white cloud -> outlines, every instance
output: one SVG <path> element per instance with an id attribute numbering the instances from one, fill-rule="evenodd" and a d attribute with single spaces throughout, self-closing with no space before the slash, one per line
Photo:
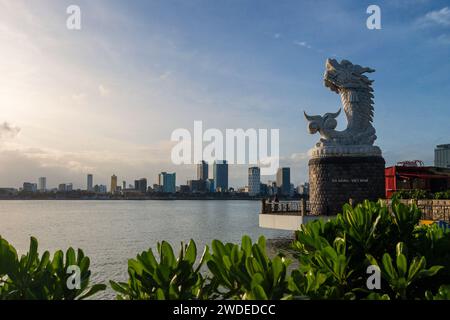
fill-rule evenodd
<path id="1" fill-rule="evenodd" d="M 438 42 L 440 44 L 446 45 L 450 45 L 450 34 L 442 34 L 436 38 L 436 42 Z"/>
<path id="2" fill-rule="evenodd" d="M 159 77 L 160 80 L 165 80 L 169 78 L 172 74 L 172 72 L 170 71 L 166 71 L 162 73 Z"/>
<path id="3" fill-rule="evenodd" d="M 293 43 L 296 45 L 304 47 L 310 49 L 312 49 L 312 46 L 307 43 L 308 42 L 302 41 L 294 41 Z"/>
<path id="4" fill-rule="evenodd" d="M 76 93 L 72 94 L 72 99 L 77 102 L 80 102 L 85 100 L 86 96 L 86 94 L 81 92 L 80 93 Z"/>
<path id="5" fill-rule="evenodd" d="M 445 7 L 441 9 L 429 12 L 426 15 L 419 19 L 419 24 L 423 26 L 435 25 L 450 26 L 450 9 L 449 7 Z"/>
<path id="6" fill-rule="evenodd" d="M 105 86 L 101 84 L 100 84 L 98 88 L 99 92 L 102 97 L 106 97 L 110 95 L 110 89 Z"/>
<path id="7" fill-rule="evenodd" d="M 0 124 L 0 139 L 5 137 L 12 138 L 16 136 L 20 131 L 20 128 L 15 126 L 13 126 L 7 122 L 2 122 L 4 123 Z"/>

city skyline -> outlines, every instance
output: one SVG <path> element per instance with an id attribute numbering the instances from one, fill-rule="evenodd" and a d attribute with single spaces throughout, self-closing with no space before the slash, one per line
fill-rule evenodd
<path id="1" fill-rule="evenodd" d="M 227 190 L 230 188 L 236 189 L 241 188 L 247 188 L 251 189 L 256 182 L 269 185 L 275 182 L 270 179 L 262 180 L 260 173 L 260 167 L 250 166 L 248 170 L 246 178 L 248 183 L 237 187 L 229 186 L 228 175 L 228 163 L 224 160 L 215 161 L 212 165 L 213 168 L 211 177 L 203 174 L 209 171 L 209 164 L 202 160 L 197 166 L 197 175 L 202 176 L 202 180 L 197 176 L 197 180 L 187 180 L 183 183 L 176 180 L 176 173 L 160 172 L 153 183 L 146 178 L 130 179 L 129 181 L 134 181 L 134 185 L 130 183 L 129 188 L 125 188 L 127 180 L 122 180 L 122 187 L 118 183 L 120 177 L 115 174 L 111 175 L 109 181 L 96 182 L 95 178 L 95 174 L 91 173 L 86 174 L 86 182 L 84 186 L 74 187 L 72 182 L 59 182 L 54 186 L 47 187 L 47 177 L 39 177 L 37 184 L 31 179 L 22 182 L 20 186 L 12 188 L 24 189 L 24 185 L 41 192 L 45 192 L 51 190 L 59 189 L 63 186 L 70 185 L 73 190 L 78 190 L 93 191 L 95 187 L 105 187 L 110 193 L 122 189 L 131 189 L 138 190 L 142 192 L 153 185 L 158 185 L 164 188 L 164 182 L 168 175 L 170 183 L 177 187 L 188 185 L 192 181 L 211 181 L 215 184 L 219 180 L 219 189 L 223 185 Z M 214 177 L 214 166 L 220 166 L 220 177 Z M 279 168 L 279 169 L 288 170 L 288 175 L 290 179 L 290 168 Z M 163 188 L 162 192 L 173 192 L 168 191 Z M 303 185 L 307 180 L 297 186 Z M 0 186 L 0 188 L 9 188 L 4 186 Z M 108 188 L 108 182 L 111 186 Z M 249 180 L 252 176 L 252 181 Z M 288 185 L 291 185 L 290 180 Z M 259 193 L 259 186 L 257 189 Z"/>
<path id="2" fill-rule="evenodd" d="M 313 3 L 254 1 L 227 4 L 203 1 L 189 1 L 176 3 L 136 1 L 127 5 L 119 1 L 78 1 L 83 16 L 81 31 L 68 31 L 65 26 L 67 7 L 72 1 L 53 2 L 0 1 L 0 42 L 2 50 L 0 89 L 0 185 L 18 187 L 25 181 L 46 177 L 48 186 L 71 180 L 75 189 L 85 185 L 87 173 L 94 172 L 98 179 L 108 186 L 111 173 L 127 177 L 156 176 L 160 171 L 177 172 L 178 181 L 196 180 L 195 165 L 174 166 L 170 160 L 170 133 L 177 128 L 191 128 L 194 120 L 202 120 L 210 128 L 280 128 L 280 167 L 290 167 L 295 186 L 307 180 L 308 151 L 318 139 L 308 135 L 301 110 L 322 114 L 339 105 L 339 98 L 323 88 L 321 75 L 325 58 L 346 59 L 376 68 L 374 85 L 377 91 L 374 120 L 380 147 L 388 165 L 398 161 L 419 159 L 431 166 L 435 145 L 449 144 L 450 86 L 447 80 L 450 69 L 450 13 L 447 1 L 380 1 L 382 30 L 368 30 L 365 25 L 368 2 Z M 236 187 L 246 185 L 248 166 L 230 166 L 229 185 Z M 331 23 L 332 28 L 320 27 Z M 342 117 L 338 123 L 345 125 Z"/>

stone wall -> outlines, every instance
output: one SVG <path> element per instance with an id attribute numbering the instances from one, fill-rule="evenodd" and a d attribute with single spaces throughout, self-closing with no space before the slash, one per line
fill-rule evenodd
<path id="1" fill-rule="evenodd" d="M 309 162 L 310 202 L 311 213 L 315 214 L 324 215 L 334 215 L 341 212 L 343 204 L 348 203 L 350 198 L 354 204 L 361 202 L 366 199 L 375 201 L 381 198 L 385 198 L 385 162 L 383 158 L 378 156 L 338 156 L 334 157 L 313 158 Z"/>
<path id="2" fill-rule="evenodd" d="M 422 212 L 422 218 L 428 220 L 432 220 L 437 221 L 441 220 L 446 221 L 450 221 L 450 200 L 423 199 L 418 200 L 412 199 L 402 199 L 398 201 L 408 205 L 411 204 L 416 204 Z"/>

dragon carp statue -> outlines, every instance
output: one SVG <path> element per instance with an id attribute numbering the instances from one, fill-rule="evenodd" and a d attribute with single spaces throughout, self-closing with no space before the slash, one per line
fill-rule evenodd
<path id="1" fill-rule="evenodd" d="M 373 82 L 365 75 L 376 70 L 354 64 L 347 60 L 339 62 L 334 59 L 327 59 L 324 80 L 325 87 L 340 95 L 343 108 L 347 121 L 347 129 L 340 131 L 336 130 L 337 124 L 337 118 L 341 112 L 341 108 L 336 113 L 326 113 L 322 115 L 309 115 L 304 111 L 305 118 L 308 122 L 308 130 L 310 134 L 320 133 L 320 140 L 310 152 L 311 158 L 308 163 L 309 169 L 310 196 L 309 200 L 311 215 L 335 215 L 342 211 L 342 206 L 346 203 L 350 202 L 354 204 L 359 203 L 367 199 L 375 201 L 385 196 L 385 179 L 384 174 L 385 162 L 380 148 L 373 145 L 377 138 L 375 129 L 372 124 L 374 113 L 373 90 L 372 86 Z"/>
<path id="2" fill-rule="evenodd" d="M 319 132 L 321 138 L 312 151 L 313 157 L 341 154 L 352 154 L 381 155 L 381 150 L 373 144 L 377 137 L 375 128 L 372 125 L 374 108 L 373 107 L 373 90 L 372 85 L 373 81 L 368 78 L 364 73 L 371 73 L 376 70 L 352 64 L 349 60 L 342 60 L 340 63 L 334 59 L 327 59 L 326 64 L 326 70 L 324 74 L 324 86 L 340 95 L 344 111 L 348 121 L 347 128 L 341 132 L 334 129 L 337 127 L 337 118 L 341 112 L 341 109 L 334 113 L 326 113 L 322 116 L 318 115 L 309 115 L 304 111 L 304 115 L 308 123 L 308 131 L 312 134 Z"/>

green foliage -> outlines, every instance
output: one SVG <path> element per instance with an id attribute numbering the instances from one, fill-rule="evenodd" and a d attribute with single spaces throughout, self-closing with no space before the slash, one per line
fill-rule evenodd
<path id="1" fill-rule="evenodd" d="M 290 287 L 295 296 L 305 296 L 315 299 L 423 299 L 427 290 L 435 291 L 443 284 L 450 283 L 450 232 L 436 226 L 419 226 L 421 213 L 415 205 L 404 205 L 394 199 L 390 208 L 382 202 L 375 203 L 367 201 L 354 207 L 345 204 L 343 212 L 332 221 L 328 222 L 317 220 L 301 226 L 301 229 L 297 232 L 293 247 L 297 251 L 300 264 L 299 270 L 293 272 L 290 281 Z M 371 264 L 379 265 L 381 269 L 381 289 L 374 291 L 368 290 L 366 283 L 368 276 L 366 269 Z M 426 261 L 432 266 L 427 270 Z M 313 279 L 321 279 L 316 283 Z"/>
<path id="2" fill-rule="evenodd" d="M 89 287 L 89 281 L 91 273 L 89 269 L 90 262 L 88 257 L 84 256 L 83 251 L 79 249 L 77 253 L 70 247 L 65 254 L 61 251 L 57 251 L 51 260 L 49 251 L 45 251 L 41 257 L 38 255 L 38 241 L 33 237 L 31 237 L 29 251 L 24 255 L 19 258 L 15 248 L 6 241 L 0 237 L 0 299 L 17 300 L 65 300 L 84 299 L 106 288 L 105 285 L 100 284 Z M 67 285 L 67 281 L 71 282 L 71 277 L 72 273 L 68 273 L 69 266 L 77 266 L 80 270 L 80 288 L 69 289 Z"/>
<path id="3" fill-rule="evenodd" d="M 434 195 L 434 199 L 439 200 L 446 200 L 450 199 L 450 190 L 446 190 L 448 191 L 436 192 Z"/>
<path id="4" fill-rule="evenodd" d="M 367 257 L 371 264 L 379 266 L 381 270 L 383 278 L 387 280 L 396 298 L 407 299 L 407 289 L 416 279 L 426 277 L 434 276 L 439 270 L 443 268 L 442 266 L 434 266 L 426 270 L 426 259 L 424 256 L 420 257 L 414 257 L 409 265 L 405 253 L 405 249 L 404 244 L 400 242 L 397 244 L 396 257 L 396 265 L 394 266 L 390 255 L 386 253 L 383 256 L 381 266 L 372 256 L 368 254 Z"/>
<path id="5" fill-rule="evenodd" d="M 417 200 L 424 199 L 432 199 L 433 197 L 431 193 L 429 191 L 420 189 L 411 189 L 409 190 L 400 190 L 396 192 L 395 192 L 393 196 L 398 198 L 399 199 L 413 199 Z"/>
<path id="6" fill-rule="evenodd" d="M 175 257 L 172 247 L 166 242 L 158 243 L 157 248 L 159 256 L 159 262 L 154 255 L 152 249 L 143 252 L 134 259 L 129 260 L 128 265 L 129 280 L 125 283 L 118 283 L 110 281 L 111 287 L 118 293 L 117 299 L 143 300 L 192 299 L 203 299 L 205 295 L 204 290 L 204 278 L 200 272 L 200 269 L 204 262 L 208 251 L 208 247 L 206 247 L 204 253 L 196 267 L 197 253 L 195 242 L 191 240 L 187 246 L 182 243 L 178 258 Z"/>
<path id="7" fill-rule="evenodd" d="M 450 199 L 450 190 L 437 192 L 435 193 L 434 194 L 426 190 L 418 189 L 413 189 L 409 190 L 400 190 L 396 192 L 395 192 L 393 196 L 398 198 L 399 199 L 413 199 L 417 200 L 426 199 L 447 200 Z"/>
<path id="8" fill-rule="evenodd" d="M 426 299 L 429 300 L 450 300 L 450 285 L 444 285 L 440 287 L 437 293 L 437 294 L 434 295 L 429 291 L 426 292 Z"/>
<path id="9" fill-rule="evenodd" d="M 212 275 L 211 282 L 211 286 L 213 290 L 213 296 L 228 299 L 260 300 L 275 299 L 281 299 L 287 290 L 288 284 L 286 276 L 289 263 L 285 258 L 279 255 L 271 259 L 267 256 L 266 249 L 266 243 L 264 237 L 260 237 L 257 243 L 253 244 L 251 240 L 248 236 L 243 236 L 241 246 L 230 243 L 224 244 L 218 240 L 213 240 L 212 245 L 213 252 L 208 259 L 207 265 Z"/>

